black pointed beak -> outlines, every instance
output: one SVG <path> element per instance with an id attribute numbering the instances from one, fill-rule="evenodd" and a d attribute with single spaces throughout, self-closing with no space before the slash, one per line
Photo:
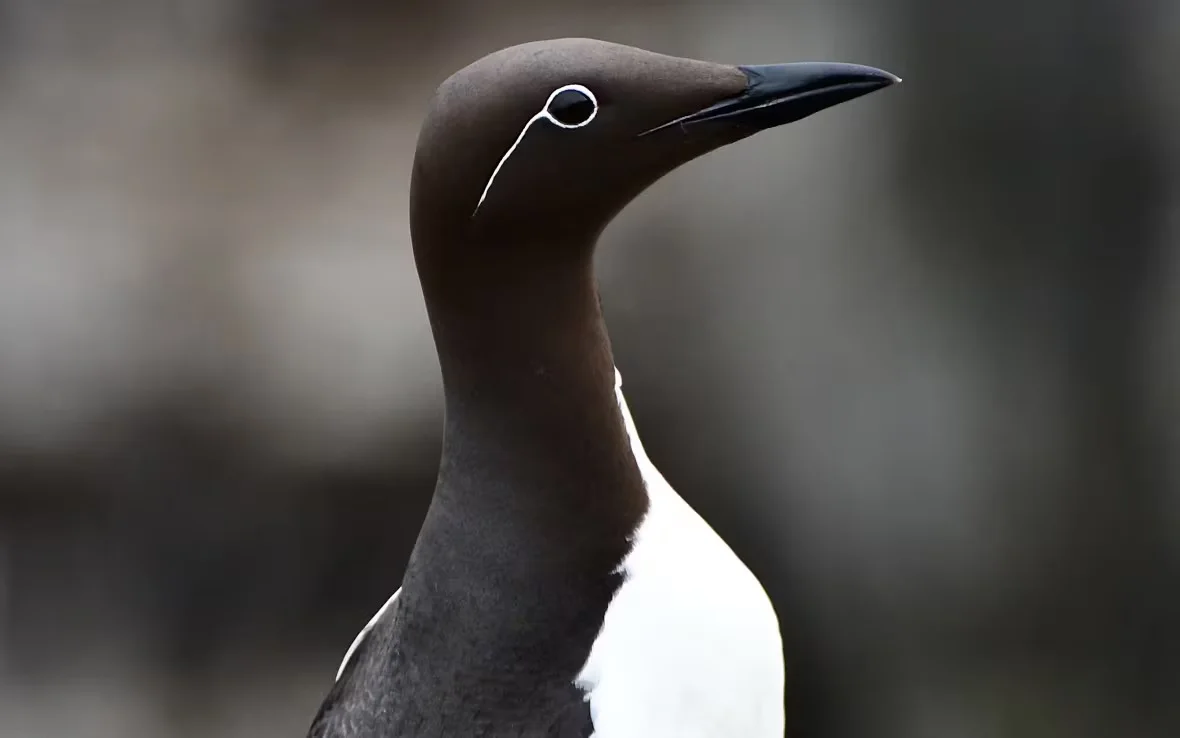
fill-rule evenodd
<path id="1" fill-rule="evenodd" d="M 762 130 L 796 121 L 824 109 L 900 82 L 900 78 L 891 73 L 871 67 L 845 63 L 799 62 L 782 64 L 739 67 L 748 79 L 747 88 L 741 95 L 725 100 L 699 111 L 661 125 L 642 134 L 646 135 L 673 126 L 686 127 L 712 121 L 725 122 L 745 129 Z"/>

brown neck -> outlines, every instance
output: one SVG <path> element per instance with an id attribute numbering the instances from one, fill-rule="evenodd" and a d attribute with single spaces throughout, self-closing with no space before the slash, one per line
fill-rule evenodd
<path id="1" fill-rule="evenodd" d="M 482 250 L 485 259 L 467 253 L 441 273 L 419 264 L 444 381 L 446 408 L 444 451 L 435 503 L 457 502 L 497 515 L 508 514 L 521 520 L 545 515 L 546 529 L 564 537 L 584 535 L 590 544 L 598 534 L 628 524 L 647 503 L 641 476 L 634 460 L 614 392 L 614 365 L 592 270 L 592 250 L 586 247 L 571 259 L 571 251 L 547 244 L 534 249 Z"/>
<path id="2" fill-rule="evenodd" d="M 529 263 L 528 255 L 501 255 L 497 258 L 473 259 L 450 266 L 433 283 L 423 274 L 423 285 L 448 400 L 518 400 L 517 392 L 546 394 L 549 387 L 563 395 L 597 387 L 605 377 L 613 388 L 613 362 L 600 308 L 590 260 L 549 260 L 545 263 Z"/>
<path id="3" fill-rule="evenodd" d="M 458 673 L 489 687 L 453 706 L 456 713 L 502 709 L 503 698 L 481 704 L 482 695 L 525 694 L 506 701 L 526 705 L 538 694 L 565 695 L 584 662 L 622 578 L 618 571 L 647 507 L 647 497 L 614 394 L 613 363 L 589 259 L 557 259 L 551 251 L 531 254 L 472 248 L 445 262 L 438 252 L 416 254 L 443 374 L 446 402 L 444 449 L 434 496 L 403 579 L 396 620 L 390 617 L 386 639 L 395 644 L 385 651 L 414 664 L 415 685 L 454 684 Z M 427 705 L 437 715 L 439 702 Z"/>

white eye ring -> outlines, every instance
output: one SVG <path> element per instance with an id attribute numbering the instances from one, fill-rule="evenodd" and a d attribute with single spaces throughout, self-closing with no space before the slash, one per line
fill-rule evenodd
<path id="1" fill-rule="evenodd" d="M 545 120 L 562 129 L 570 130 L 584 127 L 593 121 L 597 114 L 599 106 L 596 96 L 585 86 L 578 84 L 569 84 L 558 88 L 550 94 L 540 112 L 536 113 L 524 126 L 514 142 L 498 163 L 488 180 L 472 215 L 474 216 L 485 199 L 499 171 L 521 142 L 533 124 L 541 120 Z M 575 124 L 562 123 L 549 112 L 549 107 L 559 94 L 568 91 L 574 91 L 586 96 L 593 103 L 593 110 L 586 120 Z"/>
<path id="2" fill-rule="evenodd" d="M 600 107 L 594 94 L 585 86 L 578 84 L 569 84 L 555 90 L 548 98 L 540 114 L 544 118 L 558 127 L 565 129 L 576 129 L 586 126 L 594 120 Z M 590 115 L 584 121 L 574 124 L 563 123 L 553 116 L 549 111 L 550 106 L 559 95 L 567 91 L 573 91 L 581 94 L 588 98 L 593 105 L 593 109 Z"/>

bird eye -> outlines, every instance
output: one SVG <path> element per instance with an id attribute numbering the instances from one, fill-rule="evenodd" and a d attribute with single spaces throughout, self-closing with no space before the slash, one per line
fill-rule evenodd
<path id="1" fill-rule="evenodd" d="M 559 124 L 566 127 L 578 127 L 586 124 L 593 118 L 597 110 L 597 105 L 591 96 L 579 89 L 568 87 L 554 94 L 545 111 Z"/>

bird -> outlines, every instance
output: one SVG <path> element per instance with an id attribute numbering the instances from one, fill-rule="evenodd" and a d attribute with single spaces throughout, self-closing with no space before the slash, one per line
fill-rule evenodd
<path id="1" fill-rule="evenodd" d="M 761 582 L 712 528 L 666 481 L 644 450 L 626 402 L 604 320 L 592 263 L 598 237 L 619 211 L 665 174 L 711 151 L 901 81 L 878 68 L 846 63 L 810 62 L 736 66 L 672 56 L 596 39 L 564 38 L 522 44 L 496 51 L 454 73 L 437 88 L 421 127 L 411 172 L 410 223 L 412 250 L 441 371 L 444 402 L 443 441 L 436 486 L 399 588 L 354 639 L 309 729 L 309 738 L 780 738 L 785 726 L 783 642 L 776 612 Z"/>

